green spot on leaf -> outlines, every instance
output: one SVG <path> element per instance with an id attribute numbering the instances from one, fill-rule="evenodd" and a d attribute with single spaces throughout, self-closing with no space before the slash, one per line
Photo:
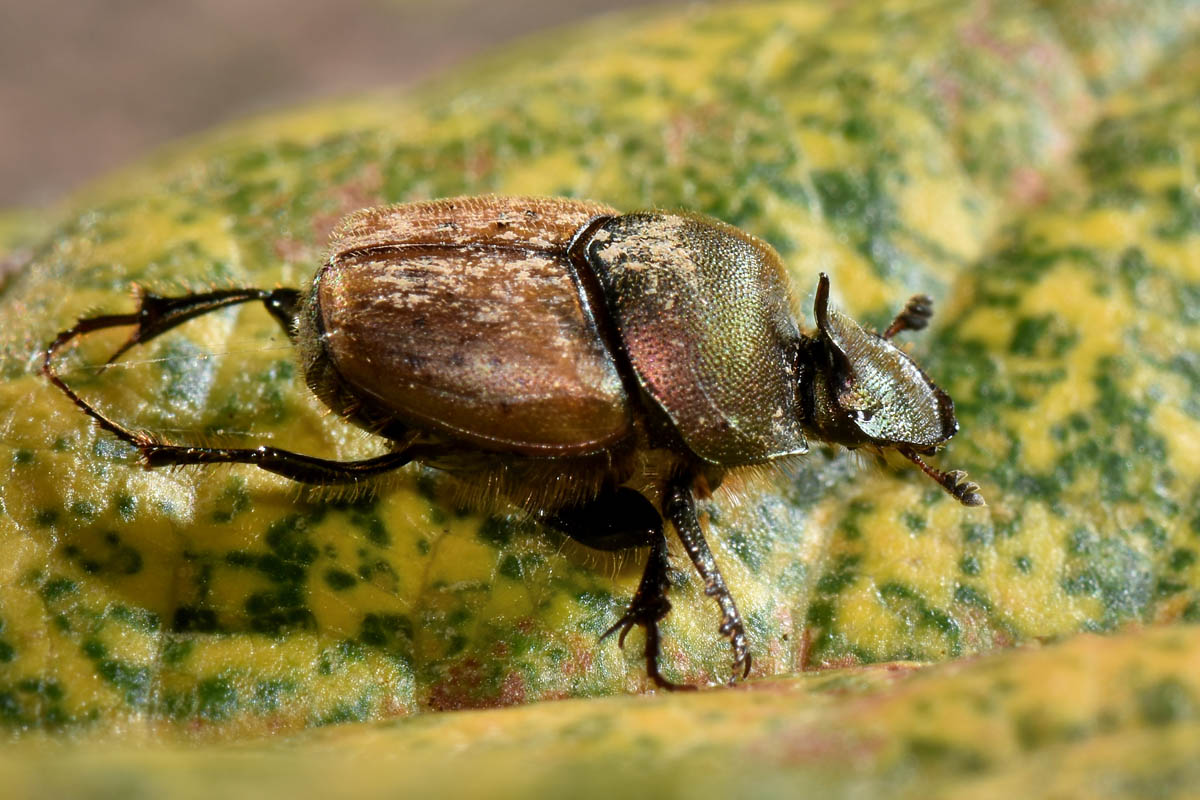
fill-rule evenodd
<path id="1" fill-rule="evenodd" d="M 325 573 L 324 577 L 327 584 L 336 591 L 342 591 L 353 587 L 356 583 L 356 578 L 351 574 L 343 570 L 335 568 L 330 568 Z"/>

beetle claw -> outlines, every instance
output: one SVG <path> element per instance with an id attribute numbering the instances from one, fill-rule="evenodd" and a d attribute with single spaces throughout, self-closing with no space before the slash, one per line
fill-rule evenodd
<path id="1" fill-rule="evenodd" d="M 749 676 L 752 664 L 752 657 L 746 642 L 744 630 L 740 623 L 732 627 L 732 633 L 730 637 L 731 643 L 734 653 L 733 669 L 727 685 L 734 685 L 739 678 L 744 679 Z"/>
<path id="2" fill-rule="evenodd" d="M 658 660 L 660 648 L 660 637 L 658 623 L 670 610 L 670 604 L 664 596 L 660 598 L 662 603 L 646 602 L 640 590 L 623 616 L 600 636 L 601 641 L 618 632 L 618 646 L 624 648 L 625 638 L 634 626 L 641 626 L 645 632 L 645 654 L 647 675 L 657 687 L 670 691 L 680 691 L 695 690 L 695 686 L 674 683 L 663 676 L 658 668 Z"/>
<path id="3" fill-rule="evenodd" d="M 648 623 L 633 614 L 633 610 L 631 609 L 612 626 L 605 631 L 600 637 L 600 641 L 603 641 L 615 633 L 619 631 L 618 640 L 618 646 L 623 649 L 624 647 L 626 636 L 635 625 L 639 625 L 656 624 L 652 622 Z"/>

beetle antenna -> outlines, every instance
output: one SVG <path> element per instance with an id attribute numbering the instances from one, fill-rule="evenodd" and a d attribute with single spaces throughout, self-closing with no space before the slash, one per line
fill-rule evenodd
<path id="1" fill-rule="evenodd" d="M 890 339 L 899 333 L 907 330 L 916 331 L 924 329 L 928 324 L 933 314 L 933 300 L 929 295 L 920 294 L 912 296 L 905 306 L 882 335 L 882 339 Z"/>
<path id="2" fill-rule="evenodd" d="M 965 506 L 986 506 L 986 502 L 980 492 L 980 488 L 976 483 L 966 480 L 967 472 L 960 470 L 940 471 L 930 466 L 915 452 L 907 448 L 897 448 L 899 452 L 919 467 L 922 471 L 945 489 Z"/>

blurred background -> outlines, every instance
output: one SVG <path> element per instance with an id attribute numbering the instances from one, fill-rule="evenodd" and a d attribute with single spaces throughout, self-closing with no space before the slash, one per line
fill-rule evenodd
<path id="1" fill-rule="evenodd" d="M 0 0 L 0 207 L 48 205 L 79 184 L 168 141 L 246 115 L 353 92 L 411 84 L 496 45 L 545 29 L 607 12 L 663 4 L 668 0 L 178 0 Z"/>

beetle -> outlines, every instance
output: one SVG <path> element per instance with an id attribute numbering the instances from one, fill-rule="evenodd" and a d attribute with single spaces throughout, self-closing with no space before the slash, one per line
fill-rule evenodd
<path id="1" fill-rule="evenodd" d="M 923 461 L 959 430 L 952 401 L 892 339 L 902 331 L 924 329 L 933 314 L 931 298 L 915 295 L 882 334 L 871 333 L 829 305 L 830 279 L 821 273 L 814 298 L 815 331 L 799 330 L 781 257 L 768 244 L 730 225 L 696 213 L 648 210 L 622 214 L 604 205 L 567 199 L 486 196 L 455 198 L 359 210 L 345 218 L 332 234 L 329 255 L 307 289 L 231 289 L 166 297 L 142 291 L 137 312 L 84 318 L 47 345 L 42 368 L 47 378 L 105 430 L 136 447 L 146 467 L 244 462 L 304 484 L 357 484 L 415 461 L 494 488 L 501 497 L 576 541 L 601 550 L 649 549 L 641 580 L 625 613 L 601 638 L 642 627 L 647 675 L 659 687 L 678 688 L 659 671 L 659 623 L 671 609 L 666 521 L 670 522 L 721 615 L 719 630 L 733 648 L 733 681 L 750 673 L 751 657 L 741 616 L 703 534 L 695 506 L 732 470 L 785 461 L 808 452 L 810 440 L 904 455 L 967 507 L 985 504 L 979 488 L 960 471 L 939 471 Z M 310 390 L 339 416 L 390 441 L 389 453 L 360 461 L 332 461 L 268 446 L 241 449 L 178 444 L 121 425 L 82 399 L 55 371 L 54 356 L 70 340 L 102 328 L 135 326 L 108 362 L 186 321 L 224 307 L 260 301 L 288 333 Z"/>

